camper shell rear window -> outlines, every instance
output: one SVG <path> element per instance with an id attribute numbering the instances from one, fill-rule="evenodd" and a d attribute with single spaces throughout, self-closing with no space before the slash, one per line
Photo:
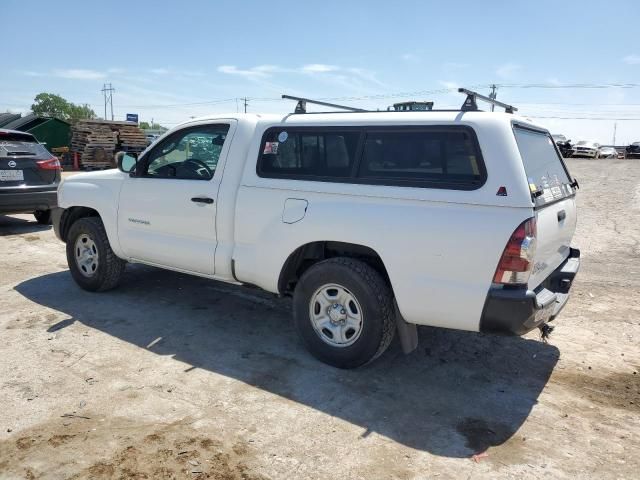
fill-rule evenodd
<path id="1" fill-rule="evenodd" d="M 522 160 L 530 190 L 536 206 L 541 206 L 573 195 L 573 189 L 570 175 L 550 134 L 544 131 L 517 124 L 514 124 L 514 133 L 516 141 Z"/>

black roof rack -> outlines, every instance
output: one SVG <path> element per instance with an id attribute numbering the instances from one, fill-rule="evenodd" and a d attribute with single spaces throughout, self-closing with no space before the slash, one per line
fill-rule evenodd
<path id="1" fill-rule="evenodd" d="M 461 111 L 478 111 L 477 100 L 478 99 L 499 107 L 504 108 L 506 113 L 510 113 L 513 114 L 517 109 L 517 108 L 494 99 L 480 94 L 476 92 L 463 88 L 459 88 L 457 92 L 464 93 L 468 96 L 467 97 L 461 108 Z"/>
<path id="2" fill-rule="evenodd" d="M 394 109 L 380 110 L 369 110 L 315 100 L 301 97 L 286 95 L 282 95 L 282 99 L 296 100 L 297 104 L 294 111 L 295 114 L 303 114 L 307 113 L 306 107 L 307 103 L 319 105 L 342 110 L 349 112 L 371 113 L 385 111 L 394 111 L 398 112 L 417 111 L 422 112 L 429 111 L 434 112 L 441 111 L 479 111 L 477 104 L 477 100 L 481 100 L 504 109 L 506 113 L 513 113 L 519 109 L 513 106 L 464 88 L 459 88 L 458 91 L 467 95 L 465 101 L 459 110 L 439 110 L 433 109 L 433 102 L 403 102 L 394 104 Z M 329 113 L 327 112 L 317 112 L 320 113 Z"/>
<path id="3" fill-rule="evenodd" d="M 308 103 L 315 104 L 323 106 L 345 110 L 353 112 L 367 112 L 367 110 L 336 104 L 329 103 L 305 98 L 287 95 L 282 95 L 282 99 L 287 99 L 294 100 L 298 102 L 295 109 L 294 113 L 299 114 L 307 113 L 306 110 L 306 104 Z"/>

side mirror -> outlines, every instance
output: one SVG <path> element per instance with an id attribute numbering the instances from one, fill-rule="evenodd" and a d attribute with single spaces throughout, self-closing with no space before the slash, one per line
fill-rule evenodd
<path id="1" fill-rule="evenodd" d="M 119 151 L 121 152 L 116 152 L 116 160 L 118 169 L 125 173 L 131 174 L 135 171 L 137 164 L 137 153 Z"/>

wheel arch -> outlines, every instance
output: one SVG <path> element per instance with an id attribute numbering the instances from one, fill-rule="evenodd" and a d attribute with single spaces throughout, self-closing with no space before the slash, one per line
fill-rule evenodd
<path id="1" fill-rule="evenodd" d="M 66 242 L 68 233 L 71 226 L 74 222 L 81 218 L 88 217 L 96 217 L 101 218 L 99 212 L 93 208 L 81 206 L 74 206 L 65 208 L 60 218 L 60 236 L 63 241 Z"/>
<path id="2" fill-rule="evenodd" d="M 342 257 L 356 258 L 363 261 L 380 273 L 389 286 L 393 290 L 387 269 L 382 258 L 377 251 L 367 245 L 333 241 L 314 241 L 302 245 L 295 249 L 286 259 L 280 271 L 278 282 L 278 293 L 286 295 L 291 295 L 298 281 L 307 269 L 316 263 L 329 258 Z"/>

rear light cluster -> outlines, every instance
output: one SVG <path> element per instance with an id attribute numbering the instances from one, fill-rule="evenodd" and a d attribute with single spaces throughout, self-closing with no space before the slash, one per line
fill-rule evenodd
<path id="1" fill-rule="evenodd" d="M 493 282 L 497 284 L 508 285 L 526 285 L 530 277 L 536 246 L 536 220 L 532 217 L 521 223 L 512 234 L 504 250 L 501 258 L 498 264 L 494 277 Z"/>
<path id="2" fill-rule="evenodd" d="M 56 156 L 52 158 L 47 160 L 37 161 L 38 168 L 45 170 L 61 170 L 61 165 L 59 160 Z"/>

